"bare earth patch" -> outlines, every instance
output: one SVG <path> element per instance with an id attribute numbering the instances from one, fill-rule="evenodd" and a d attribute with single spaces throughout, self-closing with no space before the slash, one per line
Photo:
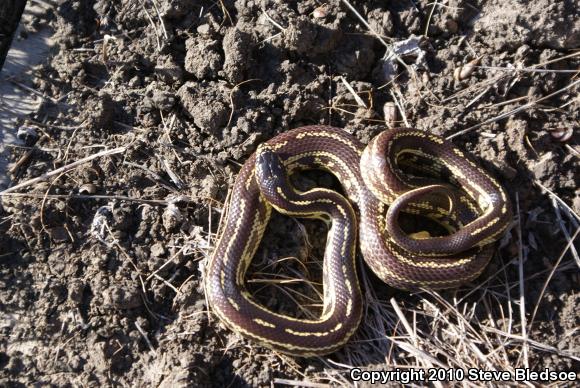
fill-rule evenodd
<path id="1" fill-rule="evenodd" d="M 384 1 L 161 0 L 151 1 L 62 0 L 50 20 L 58 47 L 44 65 L 35 67 L 26 85 L 44 97 L 39 109 L 18 122 L 18 128 L 34 128 L 34 135 L 11 149 L 12 184 L 23 186 L 0 196 L 0 384 L 171 386 L 267 386 L 271 384 L 352 385 L 349 369 L 444 368 L 510 371 L 526 367 L 536 370 L 572 371 L 580 369 L 579 260 L 576 244 L 580 222 L 578 73 L 580 66 L 578 9 L 573 0 L 523 2 L 514 0 Z M 203 268 L 212 250 L 228 190 L 240 166 L 261 142 L 289 129 L 308 124 L 328 124 L 344 128 L 366 143 L 385 128 L 385 111 L 395 126 L 412 126 L 454 139 L 506 186 L 517 214 L 487 271 L 473 283 L 452 291 L 411 293 L 395 290 L 383 284 L 358 260 L 365 302 L 362 326 L 345 348 L 327 357 L 305 359 L 277 354 L 242 338 L 222 326 L 206 305 L 203 289 Z M 247 278 L 249 288 L 268 308 L 303 318 L 320 312 L 321 261 L 326 232 L 322 224 L 274 216 Z M 338 187 L 334 177 L 314 171 L 296 178 L 297 187 Z M 45 179 L 26 182 L 45 173 Z"/>

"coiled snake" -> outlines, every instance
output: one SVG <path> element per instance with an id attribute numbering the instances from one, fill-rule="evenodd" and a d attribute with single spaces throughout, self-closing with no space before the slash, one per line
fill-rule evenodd
<path id="1" fill-rule="evenodd" d="M 378 277 L 393 287 L 404 289 L 430 288 L 435 289 L 455 287 L 476 278 L 483 270 L 493 254 L 493 244 L 505 230 L 512 217 L 510 203 L 505 191 L 499 184 L 452 143 L 430 133 L 413 129 L 390 130 L 379 134 L 366 147 L 342 129 L 326 126 L 307 126 L 285 132 L 262 144 L 243 166 L 235 182 L 217 244 L 207 267 L 205 282 L 207 298 L 213 310 L 228 327 L 269 347 L 286 353 L 308 356 L 330 353 L 344 345 L 357 328 L 362 314 L 361 294 L 355 266 L 357 232 L 364 260 Z M 256 302 L 244 286 L 244 276 L 261 240 L 273 208 L 287 215 L 323 219 L 329 226 L 323 265 L 323 311 L 319 319 L 299 319 L 273 312 Z M 300 194 L 288 181 L 288 174 L 304 169 L 323 169 L 335 175 L 343 187 L 347 198 L 334 191 L 318 188 Z M 428 217 L 447 229 L 448 235 L 431 237 L 427 232 L 407 234 L 400 228 L 398 220 L 400 212 Z M 440 183 L 443 177 L 449 183 Z"/>

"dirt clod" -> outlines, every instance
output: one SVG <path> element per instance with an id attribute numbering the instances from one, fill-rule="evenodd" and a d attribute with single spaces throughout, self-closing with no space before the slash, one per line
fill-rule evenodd
<path id="1" fill-rule="evenodd" d="M 31 70 L 30 80 L 20 80 L 42 100 L 38 111 L 21 120 L 21 142 L 10 149 L 13 163 L 21 162 L 10 174 L 15 185 L 110 148 L 127 147 L 124 153 L 101 157 L 0 198 L 0 386 L 56 385 L 105 386 L 270 386 L 281 381 L 352 386 L 347 364 L 365 369 L 420 368 L 436 363 L 446 367 L 510 370 L 528 364 L 532 370 L 577 370 L 580 349 L 577 247 L 568 242 L 577 231 L 580 202 L 578 99 L 577 77 L 580 22 L 574 0 L 404 1 L 348 1 L 372 27 L 373 33 L 342 1 L 166 0 L 60 0 L 53 13 L 38 19 L 35 29 L 54 28 L 58 46 L 44 64 Z M 519 210 L 488 268 L 472 283 L 453 291 L 410 293 L 385 286 L 357 258 L 366 314 L 351 342 L 329 357 L 303 359 L 271 351 L 229 330 L 207 307 L 203 280 L 205 265 L 214 248 L 227 194 L 240 167 L 264 140 L 308 123 L 339 126 L 365 143 L 388 127 L 414 127 L 446 137 L 467 130 L 451 140 L 501 183 Z M 307 319 L 320 315 L 326 227 L 322 222 L 291 219 L 275 212 L 245 278 L 247 289 L 260 303 L 277 312 Z M 298 190 L 322 187 L 340 190 L 340 181 L 329 173 L 311 171 L 291 177 Z"/>

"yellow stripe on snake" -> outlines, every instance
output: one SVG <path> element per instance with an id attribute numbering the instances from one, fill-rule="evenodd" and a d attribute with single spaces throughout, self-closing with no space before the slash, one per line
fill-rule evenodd
<path id="1" fill-rule="evenodd" d="M 235 182 L 217 244 L 207 267 L 205 285 L 208 300 L 213 311 L 232 330 L 278 351 L 303 356 L 321 355 L 335 351 L 346 343 L 358 327 L 362 313 L 362 299 L 355 263 L 357 236 L 365 262 L 378 277 L 393 287 L 410 290 L 421 288 L 437 289 L 454 287 L 474 279 L 484 270 L 494 251 L 494 243 L 502 234 L 512 219 L 511 207 L 505 191 L 496 181 L 451 143 L 438 136 L 416 129 L 400 129 L 383 132 L 373 139 L 366 147 L 342 129 L 326 126 L 307 126 L 285 132 L 262 144 L 243 166 Z M 245 288 L 244 278 L 270 218 L 272 208 L 286 215 L 325 220 L 329 227 L 323 265 L 323 311 L 318 319 L 298 319 L 271 311 L 258 303 Z M 295 190 L 287 179 L 290 174 L 304 169 L 323 169 L 335 175 L 343 187 L 347 198 L 334 191 L 318 188 L 302 193 Z M 428 233 L 406 234 L 399 225 L 400 212 L 428 217 L 447 229 L 449 235 L 432 237 Z"/>

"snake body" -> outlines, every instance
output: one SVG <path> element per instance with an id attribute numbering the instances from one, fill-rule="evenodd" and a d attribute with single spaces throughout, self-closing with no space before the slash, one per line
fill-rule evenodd
<path id="1" fill-rule="evenodd" d="M 342 129 L 326 126 L 307 126 L 285 132 L 262 144 L 243 166 L 236 179 L 216 246 L 207 267 L 205 283 L 207 298 L 213 310 L 226 325 L 236 332 L 251 338 L 268 347 L 287 353 L 308 356 L 331 353 L 345 344 L 358 327 L 362 312 L 361 294 L 355 266 L 357 231 L 361 251 L 367 264 L 378 277 L 393 287 L 409 290 L 423 288 L 435 289 L 456 287 L 475 278 L 483 271 L 493 254 L 494 242 L 502 235 L 511 219 L 511 208 L 505 189 L 453 144 L 436 135 L 413 129 L 399 129 L 382 132 L 366 146 Z M 245 273 L 259 245 L 273 209 L 292 216 L 323 219 L 329 226 L 323 269 L 323 311 L 318 319 L 299 319 L 273 312 L 256 302 L 244 285 Z M 319 188 L 303 193 L 296 191 L 288 181 L 288 174 L 307 169 L 322 169 L 334 174 L 341 183 L 347 198 L 333 191 Z M 398 220 L 401 212 L 428 217 L 448 230 L 446 236 L 431 236 L 426 233 L 408 234 L 401 229 Z M 450 183 L 440 183 L 443 177 Z"/>

